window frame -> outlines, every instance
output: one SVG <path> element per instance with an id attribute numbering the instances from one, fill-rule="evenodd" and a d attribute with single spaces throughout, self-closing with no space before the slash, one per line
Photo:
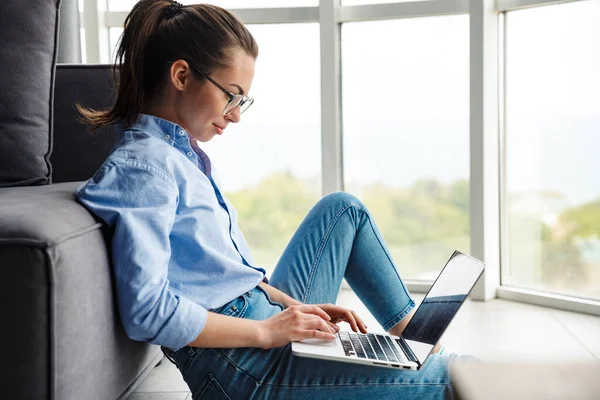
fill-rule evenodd
<path id="1" fill-rule="evenodd" d="M 447 15 L 468 14 L 470 19 L 470 215 L 471 254 L 486 263 L 486 270 L 470 296 L 480 301 L 501 298 L 600 315 L 600 302 L 533 291 L 501 285 L 502 254 L 506 254 L 505 225 L 502 220 L 506 215 L 503 208 L 505 201 L 505 112 L 505 67 L 504 63 L 505 45 L 505 12 L 522 9 L 585 0 L 425 0 L 372 5 L 341 6 L 340 0 L 320 0 L 317 7 L 231 9 L 246 24 L 306 23 L 315 22 L 320 23 L 322 160 L 322 195 L 343 189 L 343 164 L 341 102 L 341 24 L 348 22 L 425 17 Z M 86 63 L 101 63 L 100 34 L 112 27 L 122 27 L 128 12 L 107 11 L 107 0 L 83 0 L 84 10 L 80 15 L 81 27 L 85 29 Z M 407 281 L 408 289 L 415 292 L 426 292 L 433 282 L 427 281 Z"/>
<path id="2" fill-rule="evenodd" d="M 506 28 L 506 16 L 508 12 L 533 8 L 590 0 L 496 0 L 496 7 L 500 20 L 500 52 L 501 60 L 499 64 L 500 68 L 498 77 L 500 90 L 499 95 L 500 113 L 499 117 L 500 168 L 500 195 L 501 221 L 500 228 L 501 255 L 499 275 L 500 279 L 503 273 L 508 267 L 510 249 L 508 245 L 508 215 L 506 211 L 506 206 L 508 199 L 506 188 L 506 177 L 507 153 L 503 147 L 506 140 L 506 101 L 505 97 L 506 89 L 506 69 L 505 56 L 507 51 Z M 503 283 L 501 279 L 497 289 L 497 297 L 504 299 L 559 309 L 596 315 L 600 315 L 600 301 L 561 294 L 526 288 Z"/>

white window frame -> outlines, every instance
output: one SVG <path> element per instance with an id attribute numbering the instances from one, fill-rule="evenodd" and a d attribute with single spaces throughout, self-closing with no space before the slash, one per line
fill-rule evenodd
<path id="1" fill-rule="evenodd" d="M 320 0 L 318 7 L 231 9 L 245 24 L 304 23 L 320 23 L 322 158 L 322 194 L 343 190 L 343 170 L 341 68 L 341 24 L 349 22 L 464 14 L 469 14 L 470 38 L 470 217 L 471 254 L 486 263 L 486 271 L 472 292 L 472 299 L 487 301 L 496 297 L 600 315 L 600 302 L 501 286 L 501 246 L 506 243 L 501 219 L 504 194 L 504 85 L 504 12 L 539 6 L 583 0 L 426 0 L 374 5 L 341 6 L 340 0 Z M 84 0 L 84 11 L 80 20 L 85 28 L 87 63 L 100 63 L 99 32 L 101 28 L 122 27 L 128 12 L 98 12 L 98 3 L 106 0 Z M 408 281 L 407 285 L 412 292 L 426 292 L 433 282 Z"/>
<path id="2" fill-rule="evenodd" d="M 583 0 L 496 0 L 496 10 L 499 12 L 505 12 L 524 9 L 534 7 L 540 6 L 555 5 L 557 4 L 574 2 Z"/>
<path id="3" fill-rule="evenodd" d="M 474 299 L 487 301 L 496 297 L 500 282 L 500 228 L 499 179 L 500 175 L 499 150 L 500 137 L 499 120 L 499 50 L 498 46 L 499 34 L 499 14 L 495 9 L 494 0 L 470 0 L 469 6 L 470 24 L 470 183 L 470 220 L 471 252 L 473 256 L 485 262 L 486 268 L 482 278 L 476 285 L 471 296 Z"/>
<path id="4" fill-rule="evenodd" d="M 86 54 L 86 63 L 95 64 L 100 63 L 100 40 L 99 36 L 100 30 L 100 17 L 98 9 L 98 0 L 84 0 L 83 6 L 85 11 L 81 14 L 79 19 L 85 32 Z"/>
<path id="5" fill-rule="evenodd" d="M 580 312 L 596 315 L 600 315 L 600 301 L 557 294 L 500 284 L 497 289 L 497 297 L 500 298 L 565 310 Z M 506 66 L 503 58 L 500 63 L 499 77 L 500 89 L 500 112 L 499 121 L 501 126 L 500 133 L 500 140 L 501 150 L 500 175 L 501 215 L 504 219 L 500 225 L 501 243 L 503 247 L 502 254 L 507 255 L 510 250 L 507 245 L 507 215 L 504 209 L 507 200 L 506 191 L 506 153 L 503 148 L 506 133 L 505 128 L 505 102 L 504 95 L 506 88 L 505 72 Z M 500 29 L 501 34 L 500 39 L 501 48 L 499 53 L 503 56 L 506 52 L 505 44 L 504 17 L 507 12 L 542 6 L 548 6 L 587 0 L 496 0 L 496 10 L 502 18 Z M 500 272 L 508 267 L 508 257 L 501 259 Z"/>

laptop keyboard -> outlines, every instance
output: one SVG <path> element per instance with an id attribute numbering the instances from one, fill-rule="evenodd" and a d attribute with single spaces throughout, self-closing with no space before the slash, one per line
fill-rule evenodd
<path id="1" fill-rule="evenodd" d="M 392 342 L 392 338 L 386 335 L 376 334 L 360 334 L 344 331 L 338 332 L 344 351 L 347 356 L 355 356 L 359 358 L 366 358 L 370 359 L 394 362 L 399 362 L 403 363 L 408 361 L 405 356 L 398 351 Z"/>

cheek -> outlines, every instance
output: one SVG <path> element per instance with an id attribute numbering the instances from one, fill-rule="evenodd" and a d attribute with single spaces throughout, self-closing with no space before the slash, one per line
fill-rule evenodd
<path id="1" fill-rule="evenodd" d="M 226 97 L 219 91 L 213 91 L 213 95 L 208 99 L 209 103 L 207 109 L 211 110 L 212 117 L 215 121 L 222 118 L 222 112 L 227 103 Z"/>
<path id="2" fill-rule="evenodd" d="M 181 118 L 194 137 L 200 140 L 206 137 L 212 137 L 216 132 L 214 131 L 213 122 L 218 122 L 223 120 L 222 111 L 227 102 L 222 93 L 202 88 L 192 95 L 186 96 L 180 104 L 179 110 Z"/>
<path id="3" fill-rule="evenodd" d="M 210 124 L 213 119 L 214 121 L 214 115 L 215 111 L 206 101 L 201 98 L 193 98 L 186 102 L 185 109 L 186 116 L 185 117 L 189 125 L 196 129 L 206 129 L 206 126 Z"/>
<path id="4" fill-rule="evenodd" d="M 222 97 L 218 97 L 213 93 L 202 96 L 197 96 L 192 102 L 194 105 L 192 111 L 195 115 L 195 120 L 203 119 L 205 124 L 211 124 L 222 117 L 222 111 L 226 103 Z"/>

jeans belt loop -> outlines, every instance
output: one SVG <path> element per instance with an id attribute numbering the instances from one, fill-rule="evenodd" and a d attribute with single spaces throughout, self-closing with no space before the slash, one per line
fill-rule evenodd
<path id="1" fill-rule="evenodd" d="M 161 345 L 161 349 L 163 353 L 172 363 L 176 364 L 176 363 L 173 357 L 174 357 L 174 352 L 170 349 L 166 347 L 162 346 Z"/>

